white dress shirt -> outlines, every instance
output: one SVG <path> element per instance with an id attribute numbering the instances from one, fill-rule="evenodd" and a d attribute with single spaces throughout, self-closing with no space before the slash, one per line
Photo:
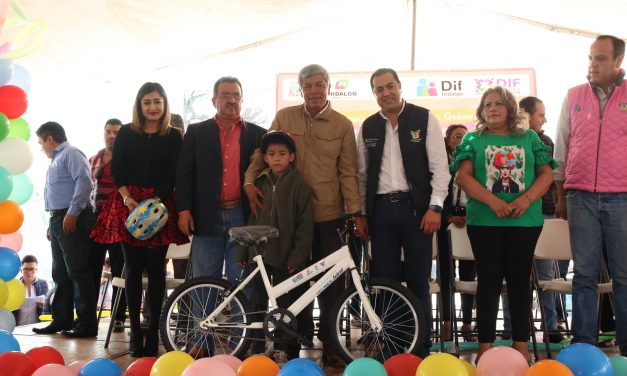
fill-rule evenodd
<path id="1" fill-rule="evenodd" d="M 429 111 L 426 141 L 426 148 L 429 170 L 432 174 L 430 183 L 432 190 L 429 204 L 442 207 L 445 199 L 448 194 L 448 184 L 451 177 L 448 170 L 448 160 L 444 140 L 438 120 L 433 113 Z M 376 194 L 383 194 L 393 192 L 408 192 L 409 188 L 404 169 L 398 136 L 398 124 L 393 128 L 390 121 L 381 110 L 380 114 L 386 121 L 385 127 L 386 131 L 379 180 Z M 362 199 L 362 208 L 365 214 L 366 187 L 368 163 L 368 155 L 366 146 L 360 129 L 357 141 L 360 191 Z M 405 109 L 405 101 L 399 114 Z"/>

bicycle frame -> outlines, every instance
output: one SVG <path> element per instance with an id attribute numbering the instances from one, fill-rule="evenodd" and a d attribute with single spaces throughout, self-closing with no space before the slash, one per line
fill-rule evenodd
<path id="1" fill-rule="evenodd" d="M 234 296 L 245 287 L 256 275 L 260 273 L 272 307 L 277 308 L 277 298 L 326 271 L 324 275 L 287 309 L 296 316 L 303 310 L 318 296 L 346 271 L 350 271 L 351 278 L 360 298 L 369 321 L 375 331 L 383 330 L 383 323 L 375 312 L 362 286 L 359 274 L 349 250 L 348 246 L 344 246 L 333 253 L 275 286 L 271 285 L 261 255 L 254 256 L 253 260 L 258 266 L 239 284 L 225 298 L 207 318 L 199 323 L 200 328 L 206 330 L 212 328 L 238 328 L 259 329 L 263 328 L 263 322 L 255 322 L 248 324 L 234 324 L 216 323 L 215 318 L 227 307 Z"/>

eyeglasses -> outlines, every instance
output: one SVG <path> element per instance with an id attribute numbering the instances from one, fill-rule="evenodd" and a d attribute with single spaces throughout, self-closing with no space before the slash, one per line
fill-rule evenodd
<path id="1" fill-rule="evenodd" d="M 218 98 L 223 99 L 230 99 L 232 98 L 236 100 L 241 100 L 242 98 L 242 94 L 240 93 L 233 93 L 223 92 L 218 94 Z"/>
<path id="2" fill-rule="evenodd" d="M 37 268 L 31 267 L 26 267 L 22 268 L 22 271 L 27 272 L 33 272 L 37 270 Z"/>

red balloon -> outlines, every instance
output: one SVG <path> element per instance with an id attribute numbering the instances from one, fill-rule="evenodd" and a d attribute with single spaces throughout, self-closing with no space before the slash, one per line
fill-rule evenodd
<path id="1" fill-rule="evenodd" d="M 20 117 L 26 111 L 28 104 L 27 95 L 20 87 L 11 85 L 0 86 L 0 112 L 4 113 L 9 119 L 15 119 Z"/>
<path id="2" fill-rule="evenodd" d="M 0 354 L 0 376 L 31 376 L 36 371 L 37 367 L 27 355 L 17 351 L 10 351 Z"/>
<path id="3" fill-rule="evenodd" d="M 37 369 L 47 364 L 51 364 L 52 363 L 56 364 L 65 365 L 64 359 L 60 352 L 54 348 L 49 346 L 43 346 L 41 347 L 34 348 L 26 352 L 26 353 L 37 367 Z"/>
<path id="4" fill-rule="evenodd" d="M 122 376 L 149 376 L 152 368 L 157 359 L 156 357 L 143 357 L 133 362 L 127 369 Z"/>
<path id="5" fill-rule="evenodd" d="M 415 355 L 406 353 L 402 353 L 393 356 L 384 362 L 384 366 L 389 376 L 415 376 L 417 369 L 423 359 Z"/>

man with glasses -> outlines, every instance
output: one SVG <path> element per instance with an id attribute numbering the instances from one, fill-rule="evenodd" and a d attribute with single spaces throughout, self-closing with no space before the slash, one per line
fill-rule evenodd
<path id="1" fill-rule="evenodd" d="M 222 277 L 223 265 L 226 261 L 226 273 L 228 281 L 235 283 L 241 272 L 236 258 L 239 245 L 229 241 L 228 231 L 231 227 L 244 226 L 249 216 L 249 207 L 246 196 L 242 189 L 244 174 L 248 166 L 252 153 L 259 147 L 261 138 L 267 131 L 257 125 L 244 121 L 240 115 L 243 93 L 240 81 L 234 77 L 222 77 L 215 82 L 212 101 L 217 111 L 214 118 L 198 123 L 189 125 L 179 157 L 176 180 L 176 199 L 179 212 L 178 226 L 183 233 L 189 236 L 194 235 L 192 243 L 192 277 L 208 276 L 218 278 Z"/>
<path id="2" fill-rule="evenodd" d="M 38 261 L 36 257 L 32 255 L 25 255 L 21 262 L 21 268 L 22 276 L 20 280 L 24 285 L 26 293 L 26 297 L 25 301 L 19 309 L 13 311 L 17 325 L 25 325 L 40 322 L 39 317 L 42 314 L 44 298 L 49 289 L 47 281 L 37 278 L 38 265 Z"/>
<path id="3" fill-rule="evenodd" d="M 243 120 L 240 114 L 243 95 L 241 83 L 237 78 L 227 76 L 217 80 L 214 86 L 212 101 L 217 111 L 213 118 L 199 123 L 189 125 L 185 135 L 178 162 L 176 181 L 176 199 L 179 212 L 178 226 L 183 233 L 189 236 L 193 235 L 192 246 L 192 277 L 208 276 L 221 279 L 224 267 L 229 282 L 235 283 L 242 270 L 237 261 L 238 244 L 229 240 L 228 230 L 232 227 L 244 226 L 249 216 L 249 204 L 242 188 L 244 176 L 254 150 L 259 147 L 261 138 L 267 131 L 257 125 Z M 208 355 L 214 349 L 210 344 L 203 347 L 195 346 L 188 353 L 197 358 Z M 206 307 L 207 311 L 213 307 Z"/>

